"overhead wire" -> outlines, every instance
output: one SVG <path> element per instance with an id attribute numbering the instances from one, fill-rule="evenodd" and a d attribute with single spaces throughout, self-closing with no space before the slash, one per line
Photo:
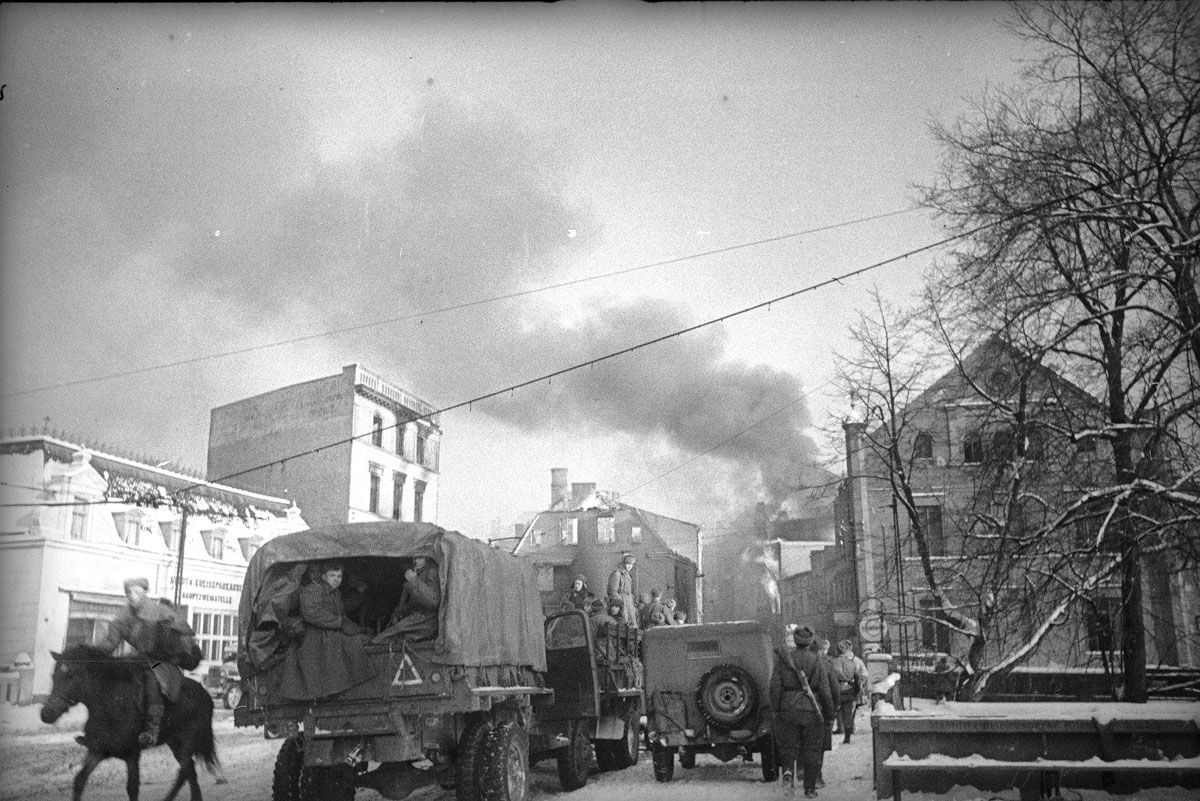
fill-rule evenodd
<path id="1" fill-rule="evenodd" d="M 411 422 L 426 420 L 443 413 L 464 408 L 544 382 L 551 383 L 553 379 L 666 341 L 773 305 L 864 274 L 879 268 L 966 238 L 1009 221 L 1032 214 L 1110 184 L 1122 181 L 1149 168 L 1142 168 L 1114 177 L 1108 181 L 1056 197 L 905 252 L 805 286 L 798 289 L 674 331 L 610 353 L 563 368 L 422 414 L 409 417 L 383 429 L 389 430 Z M 348 444 L 374 434 L 378 429 L 374 429 L 231 473 L 212 480 L 207 483 L 222 483 L 228 480 Z M 186 492 L 204 483 L 197 483 L 177 491 L 176 494 Z"/>
<path id="2" fill-rule="evenodd" d="M 744 242 L 602 273 L 407 314 L 214 353 L 200 355 L 174 361 L 117 371 L 98 376 L 54 383 L 0 394 L 1 398 L 11 398 L 121 378 L 294 344 L 313 340 L 486 305 L 645 270 L 782 241 L 852 225 L 886 218 L 919 210 L 921 206 L 912 206 L 798 231 Z"/>

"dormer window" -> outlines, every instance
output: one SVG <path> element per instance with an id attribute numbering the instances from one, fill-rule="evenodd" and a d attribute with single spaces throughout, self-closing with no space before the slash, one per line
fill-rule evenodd
<path id="1" fill-rule="evenodd" d="M 995 368 L 988 373 L 986 380 L 986 386 L 988 390 L 994 394 L 999 395 L 1005 394 L 1009 391 L 1011 384 L 1011 378 L 1008 372 L 1001 368 Z"/>

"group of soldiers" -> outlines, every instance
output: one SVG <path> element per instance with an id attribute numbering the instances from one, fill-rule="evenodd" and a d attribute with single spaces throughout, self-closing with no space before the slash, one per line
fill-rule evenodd
<path id="1" fill-rule="evenodd" d="M 594 625 L 599 627 L 610 622 L 623 622 L 634 628 L 647 629 L 660 625 L 682 625 L 687 622 L 687 615 L 677 608 L 677 601 L 673 598 L 662 599 L 662 589 L 654 588 L 650 593 L 643 593 L 635 603 L 633 595 L 632 570 L 637 560 L 632 554 L 625 554 L 620 565 L 611 575 L 608 582 L 606 599 L 597 598 L 588 588 L 586 577 L 581 574 L 574 577 L 572 586 L 564 595 L 559 605 L 560 611 L 576 609 L 588 612 Z"/>

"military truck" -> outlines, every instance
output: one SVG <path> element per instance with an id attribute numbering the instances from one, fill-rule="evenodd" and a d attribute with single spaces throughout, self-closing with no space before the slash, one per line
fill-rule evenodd
<path id="1" fill-rule="evenodd" d="M 554 692 L 554 703 L 540 706 L 538 710 L 539 723 L 548 729 L 554 720 L 594 721 L 588 732 L 594 744 L 597 765 L 602 771 L 621 770 L 637 764 L 640 750 L 639 720 L 642 713 L 643 668 L 640 658 L 641 632 L 621 622 L 607 625 L 599 632 L 588 615 L 581 611 L 567 611 L 548 617 L 545 624 L 547 666 L 546 683 Z M 563 775 L 563 757 L 559 756 L 560 779 L 565 788 L 568 783 Z"/>
<path id="2" fill-rule="evenodd" d="M 770 728 L 772 717 L 767 696 L 773 667 L 771 641 L 766 628 L 756 621 L 654 627 L 644 633 L 645 688 L 647 712 L 647 744 L 651 753 L 655 779 L 665 783 L 673 778 L 676 753 L 683 768 L 693 768 L 698 753 L 710 753 L 725 763 L 739 756 L 749 761 L 759 753 L 764 782 L 776 780 L 779 770 Z"/>
<path id="3" fill-rule="evenodd" d="M 429 523 L 372 522 L 331 526 L 283 536 L 266 542 L 249 562 L 241 595 L 239 646 L 243 698 L 235 713 L 236 726 L 263 726 L 265 737 L 282 739 L 273 774 L 273 801 L 350 801 L 358 787 L 371 787 L 387 798 L 400 799 L 435 781 L 464 801 L 524 801 L 530 755 L 558 757 L 563 789 L 574 789 L 586 783 L 598 713 L 593 707 L 557 698 L 552 685 L 568 686 L 563 680 L 547 681 L 547 652 L 533 564 Z M 431 558 L 437 566 L 441 590 L 436 640 L 424 642 L 393 641 L 362 645 L 375 670 L 375 676 L 332 697 L 297 702 L 281 694 L 288 651 L 303 634 L 298 611 L 299 590 L 311 565 L 322 560 L 340 560 L 349 581 L 366 586 L 356 620 L 368 633 L 385 629 L 415 557 Z"/>

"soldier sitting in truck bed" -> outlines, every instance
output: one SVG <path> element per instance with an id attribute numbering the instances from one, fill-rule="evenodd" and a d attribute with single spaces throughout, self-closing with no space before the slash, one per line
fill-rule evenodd
<path id="1" fill-rule="evenodd" d="M 438 609 L 441 596 L 437 562 L 423 557 L 415 557 L 413 567 L 405 571 L 405 583 L 400 599 L 387 627 L 370 641 L 377 644 L 388 642 L 393 638 L 403 638 L 409 642 L 420 642 L 436 639 L 438 631 Z"/>

